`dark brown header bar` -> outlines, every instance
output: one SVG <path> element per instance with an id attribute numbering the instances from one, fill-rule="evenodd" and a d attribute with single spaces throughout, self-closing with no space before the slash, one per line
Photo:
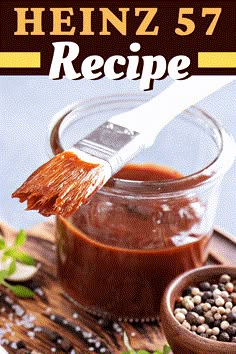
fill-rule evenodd
<path id="1" fill-rule="evenodd" d="M 198 75 L 227 75 L 236 74 L 236 39 L 235 35 L 236 3 L 232 1 L 163 1 L 126 1 L 112 2 L 100 1 L 99 7 L 95 2 L 89 1 L 24 1 L 2 1 L 0 5 L 0 75 L 48 75 L 53 79 L 59 79 L 64 75 L 71 79 L 79 79 L 83 77 L 90 79 L 98 79 L 105 75 L 115 80 L 121 79 L 127 76 L 131 79 L 143 79 L 143 89 L 151 89 L 151 81 L 161 79 L 168 75 L 176 79 L 184 79 L 193 74 Z"/>

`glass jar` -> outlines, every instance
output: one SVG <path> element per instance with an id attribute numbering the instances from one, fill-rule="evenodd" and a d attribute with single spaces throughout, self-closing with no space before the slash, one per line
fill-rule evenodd
<path id="1" fill-rule="evenodd" d="M 112 178 L 108 182 L 87 204 L 82 206 L 75 214 L 67 218 L 57 217 L 57 230 L 56 234 L 58 275 L 65 293 L 79 305 L 92 312 L 104 316 L 110 316 L 115 319 L 141 319 L 146 320 L 157 317 L 162 294 L 167 284 L 177 275 L 187 270 L 204 265 L 208 256 L 208 246 L 212 231 L 220 184 L 225 173 L 232 164 L 235 156 L 235 146 L 232 138 L 217 121 L 195 107 L 191 108 L 179 115 L 160 132 L 153 146 L 139 154 L 132 162 L 132 166 Z M 49 130 L 49 135 L 51 151 L 56 154 L 69 148 L 113 115 L 133 108 L 149 100 L 145 93 L 136 95 L 122 95 L 99 97 L 75 103 L 55 115 Z"/>

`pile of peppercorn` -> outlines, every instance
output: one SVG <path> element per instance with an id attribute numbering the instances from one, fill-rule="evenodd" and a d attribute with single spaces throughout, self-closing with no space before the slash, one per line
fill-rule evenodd
<path id="1" fill-rule="evenodd" d="M 227 342 L 232 342 L 236 343 L 236 279 L 232 280 L 230 275 L 226 274 L 222 274 L 217 283 L 211 283 L 206 281 L 200 283 L 196 286 L 190 286 L 184 290 L 182 296 L 177 299 L 175 304 L 174 315 L 177 321 L 187 329 L 194 333 L 206 338 Z"/>

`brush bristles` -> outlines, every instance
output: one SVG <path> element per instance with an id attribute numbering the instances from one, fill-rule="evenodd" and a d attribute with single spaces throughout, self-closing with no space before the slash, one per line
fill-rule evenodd
<path id="1" fill-rule="evenodd" d="M 104 165 L 89 163 L 80 159 L 75 153 L 67 151 L 55 156 L 55 157 L 37 169 L 12 195 L 13 198 L 19 198 L 20 202 L 27 201 L 27 210 L 38 210 L 43 216 L 58 215 L 67 217 L 75 212 L 80 206 L 88 201 L 91 197 L 105 182 L 105 172 Z"/>

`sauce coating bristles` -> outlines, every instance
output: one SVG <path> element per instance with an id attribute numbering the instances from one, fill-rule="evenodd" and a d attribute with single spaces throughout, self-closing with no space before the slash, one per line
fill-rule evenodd
<path id="1" fill-rule="evenodd" d="M 97 190 L 102 187 L 105 181 L 105 172 L 104 165 L 87 162 L 81 159 L 73 152 L 66 151 L 59 154 L 41 166 L 29 176 L 27 180 L 12 194 L 12 198 L 19 198 L 20 202 L 27 201 L 27 210 L 38 210 L 40 214 L 45 216 L 56 215 L 67 217 L 74 213 L 81 205 L 86 203 Z"/>

